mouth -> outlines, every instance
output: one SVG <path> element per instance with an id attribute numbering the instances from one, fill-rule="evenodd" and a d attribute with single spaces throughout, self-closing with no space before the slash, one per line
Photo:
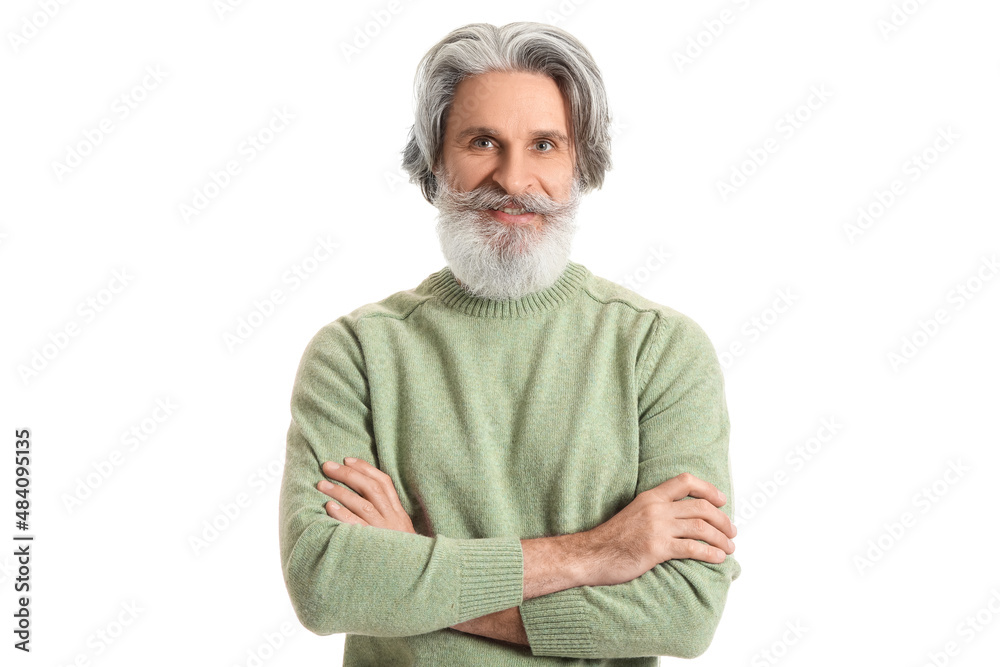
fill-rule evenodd
<path id="1" fill-rule="evenodd" d="M 490 208 L 486 209 L 493 218 L 501 222 L 511 224 L 518 225 L 530 223 L 533 219 L 536 213 L 523 208 L 506 208 L 496 209 Z"/>

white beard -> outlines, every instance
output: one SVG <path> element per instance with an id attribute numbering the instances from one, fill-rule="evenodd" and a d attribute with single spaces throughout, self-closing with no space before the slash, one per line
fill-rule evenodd
<path id="1" fill-rule="evenodd" d="M 528 193 L 517 196 L 507 195 L 501 188 L 485 186 L 466 192 L 459 192 L 450 187 L 443 173 L 439 179 L 439 190 L 434 202 L 440 211 L 436 228 L 444 255 L 452 272 L 465 290 L 476 296 L 495 300 L 516 299 L 550 287 L 562 274 L 568 263 L 572 240 L 577 229 L 575 217 L 582 196 L 577 178 L 573 182 L 569 202 L 558 202 L 542 194 Z M 523 208 L 536 212 L 535 220 L 529 225 L 513 225 L 499 222 L 483 209 L 500 207 Z"/>

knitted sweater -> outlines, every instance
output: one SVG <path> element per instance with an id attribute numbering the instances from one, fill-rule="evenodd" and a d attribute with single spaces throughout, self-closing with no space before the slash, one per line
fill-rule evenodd
<path id="1" fill-rule="evenodd" d="M 314 634 L 346 633 L 344 665 L 658 665 L 657 655 L 696 657 L 707 649 L 718 625 L 731 581 L 740 575 L 740 566 L 731 555 L 721 565 L 690 559 L 668 560 L 627 583 L 610 586 L 582 586 L 524 600 L 521 539 L 577 533 L 605 523 L 641 493 L 685 471 L 714 484 L 731 500 L 721 509 L 732 519 L 733 492 L 728 451 L 729 425 L 721 366 L 708 336 L 691 318 L 594 274 L 571 260 L 551 287 L 518 299 L 492 300 L 470 295 L 445 266 L 415 287 L 359 308 L 321 328 L 306 347 L 295 378 L 279 511 L 280 554 L 284 579 L 297 617 Z M 343 462 L 344 456 L 365 459 L 389 475 L 418 534 L 341 522 L 327 515 L 323 504 L 331 499 L 316 488 L 324 461 Z M 449 626 L 518 605 L 530 648 L 462 632 Z"/>

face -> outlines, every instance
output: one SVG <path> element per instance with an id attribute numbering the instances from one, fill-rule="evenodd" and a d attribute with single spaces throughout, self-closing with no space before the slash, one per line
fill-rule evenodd
<path id="1" fill-rule="evenodd" d="M 554 80 L 545 75 L 520 72 L 493 72 L 464 79 L 458 86 L 447 120 L 440 159 L 435 171 L 440 189 L 434 204 L 440 209 L 438 231 L 445 256 L 457 280 L 471 293 L 495 299 L 517 298 L 552 285 L 565 268 L 575 227 L 575 215 L 581 196 L 578 180 L 574 176 L 575 158 L 569 109 Z"/>

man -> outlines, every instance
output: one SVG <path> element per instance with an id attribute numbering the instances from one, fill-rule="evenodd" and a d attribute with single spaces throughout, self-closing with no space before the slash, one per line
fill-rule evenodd
<path id="1" fill-rule="evenodd" d="M 295 381 L 280 504 L 280 542 L 284 578 L 299 621 L 316 634 L 346 633 L 344 665 L 590 664 L 657 665 L 657 655 L 694 657 L 706 651 L 718 624 L 731 582 L 741 574 L 734 552 L 728 448 L 729 426 L 721 368 L 709 338 L 691 318 L 601 278 L 568 258 L 580 196 L 601 185 L 610 163 L 609 118 L 601 76 L 588 51 L 564 30 L 536 23 L 472 24 L 451 32 L 422 59 L 417 78 L 417 118 L 404 153 L 404 166 L 440 212 L 438 231 L 448 265 L 415 287 L 359 308 L 320 329 L 305 350 Z"/>

